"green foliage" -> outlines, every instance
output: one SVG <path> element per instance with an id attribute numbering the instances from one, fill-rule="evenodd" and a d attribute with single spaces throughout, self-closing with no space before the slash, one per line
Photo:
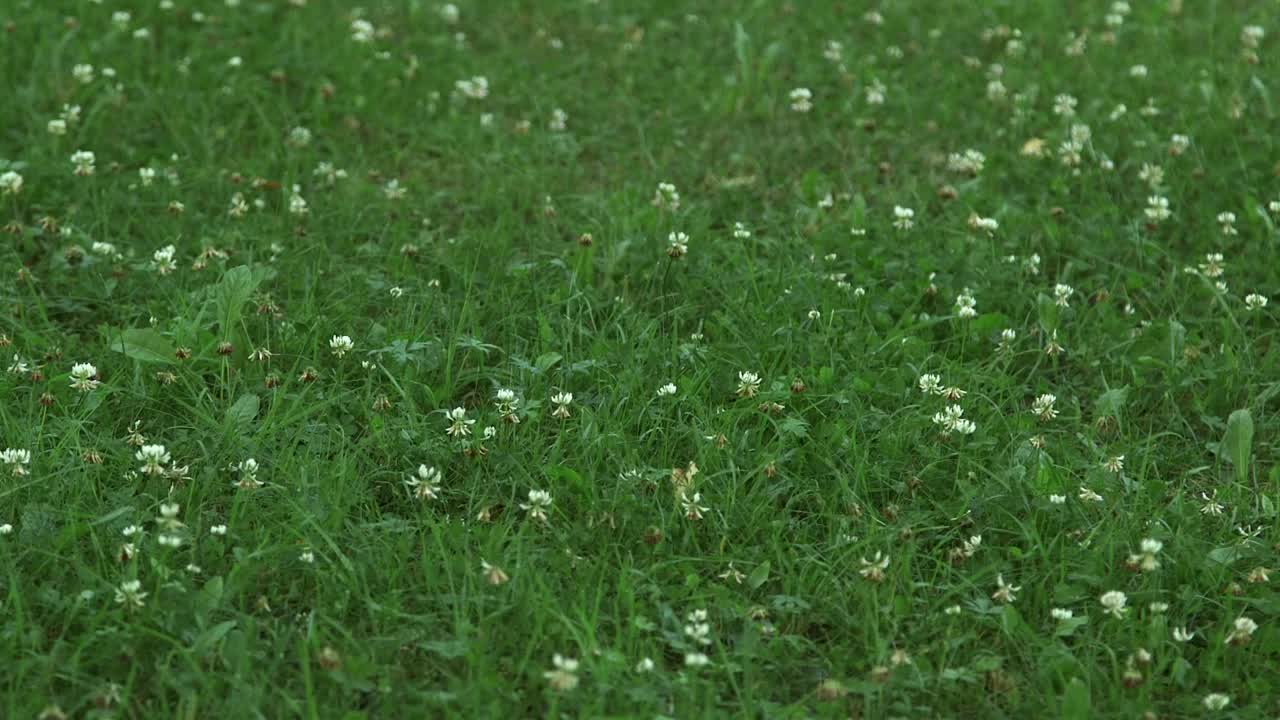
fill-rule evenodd
<path id="1" fill-rule="evenodd" d="M 0 716 L 17 718 L 382 717 L 1273 718 L 1280 709 L 1276 532 L 1280 355 L 1273 297 L 1280 291 L 1280 189 L 1275 176 L 1276 15 L 1269 3 L 1030 3 L 480 0 L 449 11 L 443 1 L 221 0 L 127 3 L 13 1 L 5 5 L 0 148 L 0 452 Z M 1125 593 L 1118 616 L 1103 611 L 1107 592 Z M 1210 692 L 1231 696 L 1221 712 L 1205 708 Z"/>

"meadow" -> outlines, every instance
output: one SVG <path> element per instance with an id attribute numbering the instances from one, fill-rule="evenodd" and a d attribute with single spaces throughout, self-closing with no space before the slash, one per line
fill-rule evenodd
<path id="1" fill-rule="evenodd" d="M 1239 0 L 1031 2 L 724 0 L 367 0 L 13 0 L 0 9 L 0 309 L 0 715 L 7 718 L 1064 718 L 1273 718 L 1280 714 L 1279 429 L 1280 356 L 1273 296 L 1280 291 L 1280 163 L 1275 2 Z"/>

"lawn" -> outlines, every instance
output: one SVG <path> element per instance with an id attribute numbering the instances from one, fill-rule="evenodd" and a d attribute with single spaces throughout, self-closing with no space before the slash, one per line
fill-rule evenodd
<path id="1" fill-rule="evenodd" d="M 1280 445 L 1280 352 L 1274 296 L 1280 292 L 1280 163 L 1275 2 L 1241 0 L 1029 2 L 770 0 L 369 0 L 359 7 L 335 0 L 14 0 L 0 9 L 0 226 L 0 713 L 5 718 L 1064 718 L 1275 718 L 1280 711 Z"/>

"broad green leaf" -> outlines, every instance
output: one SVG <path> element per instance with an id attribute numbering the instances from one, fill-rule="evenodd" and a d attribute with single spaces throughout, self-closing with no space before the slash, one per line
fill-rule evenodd
<path id="1" fill-rule="evenodd" d="M 1073 678 L 1066 686 L 1062 698 L 1061 711 L 1059 717 L 1063 720 L 1090 720 L 1093 716 L 1091 708 L 1090 692 L 1088 686 L 1078 678 Z"/>
<path id="2" fill-rule="evenodd" d="M 204 619 L 220 605 L 223 595 L 224 585 L 222 576 L 216 576 L 209 579 L 195 596 L 194 607 L 196 615 L 199 619 Z"/>
<path id="3" fill-rule="evenodd" d="M 790 416 L 779 422 L 779 430 L 783 433 L 799 438 L 805 438 L 808 434 L 808 425 L 803 419 L 794 416 Z"/>
<path id="4" fill-rule="evenodd" d="M 1010 326 L 1009 317 L 1002 313 L 984 313 L 975 318 L 971 324 L 972 330 L 980 335 L 986 335 L 1001 330 Z"/>
<path id="5" fill-rule="evenodd" d="M 1037 296 L 1037 307 L 1039 323 L 1046 334 L 1050 334 L 1059 328 L 1060 308 L 1053 299 L 1042 293 Z"/>
<path id="6" fill-rule="evenodd" d="M 1240 547 L 1232 545 L 1215 548 L 1207 553 L 1206 557 L 1212 562 L 1223 565 L 1228 565 L 1234 562 L 1243 556 L 1244 552 Z"/>
<path id="7" fill-rule="evenodd" d="M 1126 386 L 1107 390 L 1095 400 L 1095 417 L 1113 417 L 1118 420 L 1122 418 L 1122 412 L 1127 402 L 1129 387 Z"/>
<path id="8" fill-rule="evenodd" d="M 1182 324 L 1175 320 L 1171 319 L 1168 324 L 1168 355 L 1167 360 L 1170 365 L 1177 365 L 1183 360 L 1186 337 L 1186 329 Z"/>
<path id="9" fill-rule="evenodd" d="M 535 365 L 539 373 L 544 373 L 562 360 L 562 355 L 554 352 L 550 352 L 540 355 L 535 361 Z"/>
<path id="10" fill-rule="evenodd" d="M 227 620 L 214 625 L 203 631 L 192 644 L 192 653 L 197 657 L 203 657 L 210 653 L 216 646 L 237 624 L 236 620 Z"/>
<path id="11" fill-rule="evenodd" d="M 751 573 L 748 579 L 748 584 L 751 589 L 757 589 L 763 585 L 768 579 L 770 568 L 770 562 L 766 560 L 754 569 Z"/>
<path id="12" fill-rule="evenodd" d="M 171 364 L 176 362 L 175 349 L 168 339 L 155 330 L 148 328 L 123 330 L 111 340 L 111 349 L 117 352 L 122 352 L 128 357 L 141 362 L 152 363 Z"/>
<path id="13" fill-rule="evenodd" d="M 1227 428 L 1224 438 L 1220 447 L 1225 451 L 1227 459 L 1231 462 L 1234 468 L 1236 482 L 1243 482 L 1247 479 L 1253 439 L 1254 427 L 1250 411 L 1246 409 L 1240 409 L 1231 413 L 1228 419 Z"/>
<path id="14" fill-rule="evenodd" d="M 256 394 L 246 393 L 236 400 L 234 404 L 230 406 L 226 412 L 225 419 L 227 426 L 243 432 L 256 417 L 260 407 L 260 399 Z"/>
<path id="15" fill-rule="evenodd" d="M 753 81 L 751 43 L 750 37 L 740 22 L 735 22 L 734 31 L 734 50 L 737 61 L 741 85 L 745 92 L 750 92 Z"/>
<path id="16" fill-rule="evenodd" d="M 264 269 L 252 270 L 246 266 L 237 266 L 226 271 L 216 287 L 212 291 L 217 310 L 217 319 L 220 331 L 228 337 L 238 326 L 243 314 L 244 305 L 249 301 L 267 274 Z"/>

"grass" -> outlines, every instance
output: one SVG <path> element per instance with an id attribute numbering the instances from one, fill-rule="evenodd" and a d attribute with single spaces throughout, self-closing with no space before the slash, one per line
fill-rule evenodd
<path id="1" fill-rule="evenodd" d="M 1 12 L 0 91 L 10 102 L 0 141 L 1 296 L 0 449 L 0 711 L 6 717 L 547 717 L 994 718 L 1273 717 L 1279 710 L 1276 580 L 1279 358 L 1272 296 L 1280 289 L 1273 12 L 1251 2 L 902 3 L 592 2 L 474 1 L 451 13 L 432 2 L 182 1 L 132 4 L 20 0 Z"/>

